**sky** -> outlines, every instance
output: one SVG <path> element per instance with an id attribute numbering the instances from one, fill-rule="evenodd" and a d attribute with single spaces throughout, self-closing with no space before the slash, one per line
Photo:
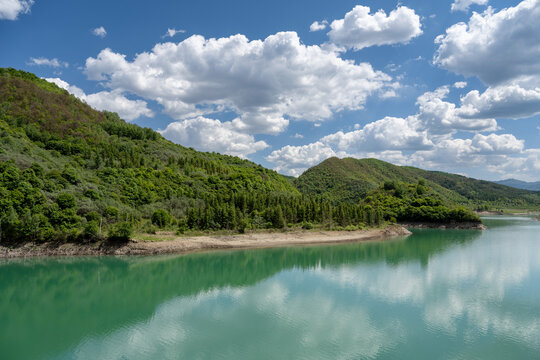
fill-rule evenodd
<path id="1" fill-rule="evenodd" d="M 0 0 L 0 66 L 26 70 L 57 84 L 98 110 L 115 111 L 128 122 L 156 129 L 168 140 L 203 151 L 212 151 L 243 157 L 284 174 L 296 176 L 329 157 L 377 158 L 396 164 L 450 172 L 487 180 L 514 178 L 527 181 L 540 181 L 540 21 L 540 0 L 508 1 L 486 0 L 390 1 L 263 0 L 257 1 L 172 1 Z"/>

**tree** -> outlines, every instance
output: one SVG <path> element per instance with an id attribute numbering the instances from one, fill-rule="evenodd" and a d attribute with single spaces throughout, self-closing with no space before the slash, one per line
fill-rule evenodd
<path id="1" fill-rule="evenodd" d="M 170 215 L 166 210 L 162 209 L 157 209 L 159 210 L 154 211 L 151 217 L 151 219 L 152 223 L 160 228 L 163 228 L 169 224 L 171 220 L 171 216 Z"/>
<path id="2" fill-rule="evenodd" d="M 75 198 L 70 194 L 66 193 L 62 193 L 57 196 L 56 201 L 61 210 L 65 209 L 74 208 L 76 207 L 76 203 Z"/>

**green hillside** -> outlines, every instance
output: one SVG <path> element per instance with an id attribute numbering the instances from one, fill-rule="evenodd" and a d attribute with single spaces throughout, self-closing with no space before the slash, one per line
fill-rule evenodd
<path id="1" fill-rule="evenodd" d="M 363 198 L 371 191 L 380 187 L 383 182 L 401 182 L 414 184 L 421 179 L 425 179 L 426 185 L 444 201 L 476 208 L 533 207 L 540 207 L 540 193 L 517 189 L 491 182 L 473 179 L 458 175 L 434 171 L 428 171 L 412 167 L 398 166 L 376 159 L 330 158 L 304 172 L 295 182 L 298 189 L 305 194 L 318 195 L 336 201 L 356 202 Z"/>
<path id="2" fill-rule="evenodd" d="M 317 224 L 332 229 L 339 219 L 339 226 L 353 226 L 377 224 L 383 219 L 366 212 L 361 204 L 334 206 L 321 198 L 303 196 L 295 187 L 292 180 L 252 162 L 231 156 L 200 152 L 174 144 L 153 130 L 126 123 L 114 113 L 96 111 L 67 92 L 30 73 L 9 69 L 0 69 L 0 243 L 55 240 L 68 241 L 92 241 L 105 238 L 125 240 L 135 233 L 154 232 L 160 229 L 172 231 L 242 231 L 252 229 L 284 228 L 290 224 L 307 227 Z"/>

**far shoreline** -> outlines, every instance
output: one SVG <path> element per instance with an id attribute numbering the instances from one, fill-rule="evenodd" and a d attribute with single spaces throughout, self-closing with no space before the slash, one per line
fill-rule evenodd
<path id="1" fill-rule="evenodd" d="M 231 235 L 216 235 L 185 237 L 174 235 L 160 236 L 161 241 L 137 241 L 131 240 L 127 243 L 114 245 L 105 242 L 89 244 L 63 243 L 65 244 L 52 243 L 36 244 L 30 243 L 12 248 L 0 246 L 0 259 L 35 257 L 78 256 L 96 256 L 149 255 L 180 254 L 221 250 L 240 250 L 295 246 L 321 245 L 384 240 L 402 236 L 407 236 L 413 234 L 403 226 L 393 224 L 383 228 L 349 231 L 301 231 L 266 233 L 258 233 Z"/>

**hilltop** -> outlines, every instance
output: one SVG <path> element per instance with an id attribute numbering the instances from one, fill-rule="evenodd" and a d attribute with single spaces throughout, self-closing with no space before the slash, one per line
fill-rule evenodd
<path id="1" fill-rule="evenodd" d="M 436 171 L 429 171 L 407 166 L 398 166 L 376 159 L 359 159 L 349 158 L 339 159 L 334 157 L 328 159 L 306 171 L 295 180 L 295 184 L 302 193 L 321 196 L 336 201 L 356 202 L 363 198 L 370 192 L 380 187 L 382 182 L 394 182 L 415 183 L 424 178 L 427 186 L 444 201 L 451 204 L 457 204 L 473 208 L 540 207 L 540 193 L 515 188 L 486 181 L 474 179 L 459 175 Z"/>

